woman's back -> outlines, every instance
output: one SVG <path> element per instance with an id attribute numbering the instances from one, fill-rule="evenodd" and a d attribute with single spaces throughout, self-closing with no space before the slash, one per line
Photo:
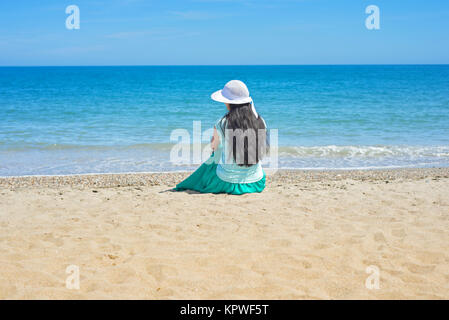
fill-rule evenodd
<path id="1" fill-rule="evenodd" d="M 238 137 L 239 133 L 236 134 L 234 130 L 226 127 L 226 120 L 225 117 L 217 121 L 215 125 L 219 138 L 220 142 L 217 149 L 215 151 L 215 161 L 218 163 L 216 171 L 219 178 L 230 183 L 250 183 L 258 181 L 263 178 L 264 173 L 259 159 L 252 163 L 251 162 L 251 154 L 252 144 L 258 144 L 257 140 L 262 138 L 260 133 L 258 138 L 254 139 L 255 135 L 247 134 L 246 137 Z M 251 149 L 246 154 L 239 153 L 243 159 L 243 164 L 245 164 L 245 158 L 247 165 L 242 165 L 242 161 L 239 161 L 237 154 L 239 149 L 244 149 L 245 144 L 249 145 L 247 149 Z M 240 134 L 245 134 L 243 128 Z M 230 139 L 234 140 L 231 145 Z M 236 161 L 237 157 L 238 164 Z"/>
<path id="2" fill-rule="evenodd" d="M 256 111 L 248 89 L 244 83 L 238 80 L 230 80 L 224 88 L 213 93 L 210 98 L 226 105 L 228 112 L 225 116 L 216 122 L 213 138 L 211 144 L 214 154 L 186 179 L 177 185 L 175 189 L 179 191 L 184 190 L 193 190 L 204 193 L 224 193 L 233 194 L 258 193 L 263 191 L 265 187 L 265 174 L 261 165 L 261 160 L 266 153 L 267 146 L 266 139 L 267 128 L 264 120 Z"/>

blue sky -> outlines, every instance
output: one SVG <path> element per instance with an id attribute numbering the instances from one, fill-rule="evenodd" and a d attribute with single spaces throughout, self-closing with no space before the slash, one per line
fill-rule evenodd
<path id="1" fill-rule="evenodd" d="M 340 64 L 449 63 L 449 1 L 445 0 L 271 0 L 187 0 L 183 1 L 107 0 L 71 0 L 67 1 L 29 0 L 1 0 L 0 5 L 0 65 L 209 65 L 272 64 Z M 80 8 L 81 26 L 80 30 L 67 30 L 65 26 L 66 17 L 65 8 L 73 3 Z M 365 26 L 365 8 L 372 3 L 380 8 L 380 30 L 368 30 Z"/>

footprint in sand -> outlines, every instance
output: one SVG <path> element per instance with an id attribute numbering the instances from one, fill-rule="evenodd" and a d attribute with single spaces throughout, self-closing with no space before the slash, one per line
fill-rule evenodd
<path id="1" fill-rule="evenodd" d="M 420 265 L 412 263 L 409 263 L 405 264 L 405 266 L 410 272 L 419 274 L 423 274 L 432 272 L 435 268 L 437 266 L 433 265 Z"/>
<path id="2" fill-rule="evenodd" d="M 83 283 L 83 284 L 85 288 L 86 292 L 91 292 L 95 291 L 102 288 L 100 287 L 102 286 L 97 285 L 99 284 L 95 282 L 90 282 L 86 283 L 87 282 Z"/>
<path id="3" fill-rule="evenodd" d="M 0 299 L 11 299 L 17 292 L 17 288 L 14 284 L 5 282 L 6 281 L 1 281 L 0 284 Z"/>
<path id="4" fill-rule="evenodd" d="M 381 242 L 385 243 L 386 241 L 386 239 L 383 233 L 382 232 L 378 232 L 374 234 L 374 240 L 377 242 Z"/>
<path id="5" fill-rule="evenodd" d="M 312 210 L 309 208 L 304 206 L 300 206 L 296 208 L 298 209 L 300 213 L 304 213 L 307 214 L 312 213 Z"/>
<path id="6" fill-rule="evenodd" d="M 240 274 L 244 271 L 243 270 L 241 267 L 233 265 L 226 265 L 219 267 L 219 274 L 229 274 L 231 275 Z"/>
<path id="7" fill-rule="evenodd" d="M 270 246 L 275 247 L 287 247 L 291 246 L 292 242 L 290 240 L 284 239 L 278 239 L 274 240 L 271 240 L 269 243 Z"/>
<path id="8" fill-rule="evenodd" d="M 332 246 L 326 243 L 319 243 L 315 245 L 314 244 L 314 249 L 319 250 L 323 249 L 327 249 L 331 247 Z"/>
<path id="9" fill-rule="evenodd" d="M 407 283 L 426 283 L 426 278 L 410 274 L 403 274 L 398 277 L 404 282 Z"/>
<path id="10" fill-rule="evenodd" d="M 404 229 L 402 228 L 398 229 L 393 229 L 392 231 L 392 235 L 396 237 L 403 238 L 406 236 L 406 233 Z"/>
<path id="11" fill-rule="evenodd" d="M 326 224 L 323 223 L 319 221 L 314 221 L 314 229 L 319 230 L 320 230 L 326 227 Z"/>
<path id="12" fill-rule="evenodd" d="M 131 279 L 136 277 L 136 272 L 132 269 L 128 267 L 113 267 L 113 269 L 111 269 L 105 272 L 106 276 L 112 284 L 122 284 L 127 282 Z"/>
<path id="13" fill-rule="evenodd" d="M 342 224 L 339 226 L 342 231 L 345 232 L 352 232 L 356 231 L 356 228 L 350 224 L 348 223 L 344 224 Z"/>
<path id="14" fill-rule="evenodd" d="M 48 242 L 50 242 L 54 244 L 59 247 L 60 247 L 64 244 L 64 240 L 63 239 L 54 237 L 52 233 L 45 233 L 43 239 L 43 241 Z"/>
<path id="15" fill-rule="evenodd" d="M 422 264 L 429 265 L 439 264 L 444 263 L 444 253 L 440 252 L 422 251 L 416 253 L 416 257 Z"/>
<path id="16" fill-rule="evenodd" d="M 312 267 L 312 263 L 309 262 L 304 260 L 305 261 L 301 261 L 302 266 L 306 269 L 310 269 Z"/>
<path id="17" fill-rule="evenodd" d="M 146 271 L 154 277 L 157 281 L 161 281 L 168 277 L 179 274 L 175 268 L 164 265 L 158 264 L 150 264 L 146 266 Z"/>
<path id="18" fill-rule="evenodd" d="M 174 293 L 173 289 L 165 288 L 157 287 L 159 288 L 156 288 L 155 292 L 158 297 L 163 297 L 172 296 Z"/>

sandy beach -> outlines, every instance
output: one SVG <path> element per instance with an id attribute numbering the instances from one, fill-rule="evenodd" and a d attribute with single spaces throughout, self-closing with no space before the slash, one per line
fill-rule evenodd
<path id="1" fill-rule="evenodd" d="M 57 176 L 0 178 L 0 299 L 287 299 L 449 299 L 449 169 L 400 169 L 363 171 L 281 171 L 268 177 L 268 185 L 264 193 L 237 196 L 171 192 L 170 188 L 185 177 L 188 173 Z M 66 288 L 66 268 L 71 265 L 79 266 L 80 290 Z M 379 289 L 366 287 L 369 265 L 379 269 Z"/>

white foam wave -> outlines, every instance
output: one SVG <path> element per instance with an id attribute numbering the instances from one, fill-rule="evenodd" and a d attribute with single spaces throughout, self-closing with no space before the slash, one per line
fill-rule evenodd
<path id="1" fill-rule="evenodd" d="M 346 146 L 329 145 L 325 146 L 283 146 L 279 147 L 279 157 L 309 158 L 371 158 L 394 157 L 411 157 L 415 158 L 428 157 L 441 157 L 445 158 L 449 157 L 449 146 L 388 146 L 384 145 L 368 146 Z"/>

